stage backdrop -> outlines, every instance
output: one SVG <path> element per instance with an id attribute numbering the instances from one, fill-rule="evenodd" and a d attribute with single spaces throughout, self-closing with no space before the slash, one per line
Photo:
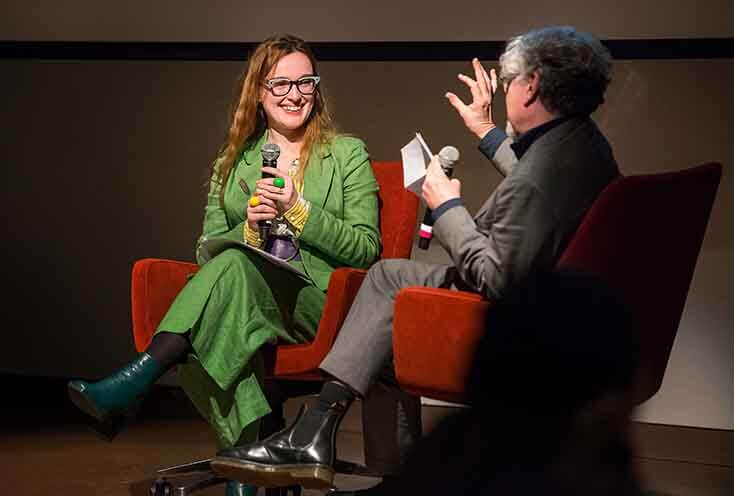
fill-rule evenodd
<path id="1" fill-rule="evenodd" d="M 496 41 L 528 28 L 550 24 L 575 24 L 606 39 L 633 39 L 636 52 L 617 61 L 606 105 L 594 116 L 612 143 L 623 173 L 632 174 L 675 170 L 714 160 L 724 163 L 724 174 L 662 390 L 637 413 L 644 421 L 734 430 L 734 309 L 730 288 L 734 275 L 734 236 L 730 214 L 734 209 L 734 149 L 731 145 L 733 59 L 717 57 L 717 48 L 730 46 L 731 40 L 705 41 L 734 35 L 732 2 L 705 0 L 697 2 L 638 2 L 532 1 L 517 8 L 458 0 L 437 8 L 422 2 L 280 2 L 280 10 L 266 3 L 185 1 L 121 2 L 7 0 L 0 11 L 0 40 L 17 58 L 0 58 L 2 185 L 5 226 L 1 253 L 5 286 L 10 294 L 3 299 L 4 328 L 0 372 L 37 375 L 99 377 L 135 356 L 130 332 L 129 281 L 132 262 L 145 256 L 191 260 L 201 226 L 207 169 L 225 135 L 228 107 L 247 52 L 227 51 L 226 60 L 207 60 L 207 50 L 197 59 L 121 60 L 104 44 L 92 44 L 95 60 L 82 60 L 87 51 L 72 41 L 120 41 L 138 55 L 156 51 L 156 42 L 255 41 L 276 31 L 291 31 L 313 41 L 334 42 L 334 50 L 356 40 L 375 59 L 356 61 L 345 55 L 322 64 L 323 86 L 341 129 L 364 138 L 375 160 L 398 160 L 400 147 L 420 130 L 434 149 L 452 143 L 463 154 L 456 173 L 471 211 L 501 179 L 476 149 L 476 145 L 442 95 L 449 89 L 468 96 L 455 74 L 471 70 L 467 60 L 428 60 L 437 52 L 411 50 L 405 60 L 389 60 L 380 41 L 431 41 L 436 50 L 455 47 L 451 42 Z M 705 47 L 690 57 L 663 60 L 649 55 L 648 46 L 682 46 L 667 39 L 691 37 L 693 47 Z M 33 41 L 56 41 L 50 53 L 22 56 Z M 445 260 L 437 242 L 429 252 L 414 251 L 416 260 Z"/>

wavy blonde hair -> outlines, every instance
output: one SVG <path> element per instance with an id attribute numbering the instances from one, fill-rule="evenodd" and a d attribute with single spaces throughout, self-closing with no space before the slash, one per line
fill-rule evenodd
<path id="1" fill-rule="evenodd" d="M 271 36 L 259 44 L 249 58 L 248 67 L 240 79 L 238 96 L 232 107 L 231 122 L 225 141 L 220 149 L 219 158 L 212 166 L 211 175 L 222 186 L 227 182 L 237 158 L 244 149 L 256 142 L 267 128 L 267 119 L 259 97 L 263 82 L 272 69 L 284 56 L 297 52 L 305 54 L 312 64 L 314 75 L 318 75 L 317 62 L 310 48 L 303 39 L 288 34 Z M 320 85 L 314 91 L 313 107 L 305 124 L 306 128 L 299 158 L 301 165 L 298 175 L 301 181 L 312 152 L 318 146 L 326 144 L 336 131 Z M 223 203 L 224 187 L 219 191 L 220 203 Z"/>

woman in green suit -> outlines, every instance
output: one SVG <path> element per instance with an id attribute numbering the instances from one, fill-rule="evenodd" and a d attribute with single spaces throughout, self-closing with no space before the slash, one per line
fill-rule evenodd
<path id="1" fill-rule="evenodd" d="M 212 166 L 210 186 L 197 253 L 200 269 L 186 284 L 163 319 L 149 347 L 125 368 L 97 382 L 70 381 L 69 394 L 77 406 L 102 422 L 127 411 L 161 374 L 176 364 L 184 390 L 213 427 L 223 448 L 256 439 L 258 420 L 271 411 L 261 389 L 263 370 L 259 348 L 266 343 L 299 343 L 313 339 L 321 315 L 330 273 L 339 266 L 368 267 L 379 255 L 377 185 L 364 144 L 360 140 L 335 133 L 319 84 L 320 80 L 312 52 L 303 41 L 287 34 L 266 39 L 252 54 L 232 116 L 229 132 L 219 157 Z M 246 248 L 229 248 L 208 260 L 206 239 L 227 238 L 268 250 L 305 274 L 301 276 L 278 267 Z M 262 148 L 268 143 L 280 149 L 276 167 L 263 167 Z M 264 241 L 257 226 L 264 221 L 272 222 L 271 234 Z M 264 172 L 274 177 L 261 178 Z"/>

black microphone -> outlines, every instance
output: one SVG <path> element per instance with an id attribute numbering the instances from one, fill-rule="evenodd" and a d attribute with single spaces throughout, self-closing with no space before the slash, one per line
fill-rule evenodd
<path id="1" fill-rule="evenodd" d="M 280 154 L 280 149 L 278 145 L 270 143 L 266 143 L 261 147 L 262 163 L 262 167 L 277 167 L 277 161 Z M 262 220 L 258 222 L 260 239 L 266 242 L 269 236 L 272 225 L 272 220 Z M 261 172 L 261 178 L 269 178 L 276 177 L 271 174 L 266 172 Z"/>
<path id="2" fill-rule="evenodd" d="M 443 170 L 447 177 L 451 178 L 454 166 L 459 158 L 459 153 L 458 149 L 452 146 L 444 146 L 438 154 L 439 162 Z M 433 226 L 432 209 L 426 208 L 423 221 L 422 222 L 419 231 L 418 247 L 424 250 L 428 249 L 432 238 L 432 224 Z"/>

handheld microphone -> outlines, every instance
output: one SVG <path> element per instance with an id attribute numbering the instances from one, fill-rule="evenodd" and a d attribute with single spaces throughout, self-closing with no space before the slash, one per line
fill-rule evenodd
<path id="1" fill-rule="evenodd" d="M 459 158 L 459 153 L 458 149 L 452 146 L 444 146 L 441 150 L 438 155 L 440 165 L 447 177 L 451 178 L 454 166 Z M 426 208 L 423 221 L 422 222 L 419 231 L 418 247 L 424 250 L 428 249 L 432 238 L 432 224 L 433 226 L 432 209 Z"/>
<path id="2" fill-rule="evenodd" d="M 277 167 L 277 161 L 280 154 L 280 149 L 278 145 L 270 143 L 266 143 L 261 147 L 262 163 L 263 167 Z M 258 222 L 259 233 L 260 239 L 266 242 L 269 236 L 272 225 L 272 220 L 262 220 Z M 261 172 L 261 178 L 270 178 L 274 177 L 271 173 Z"/>

